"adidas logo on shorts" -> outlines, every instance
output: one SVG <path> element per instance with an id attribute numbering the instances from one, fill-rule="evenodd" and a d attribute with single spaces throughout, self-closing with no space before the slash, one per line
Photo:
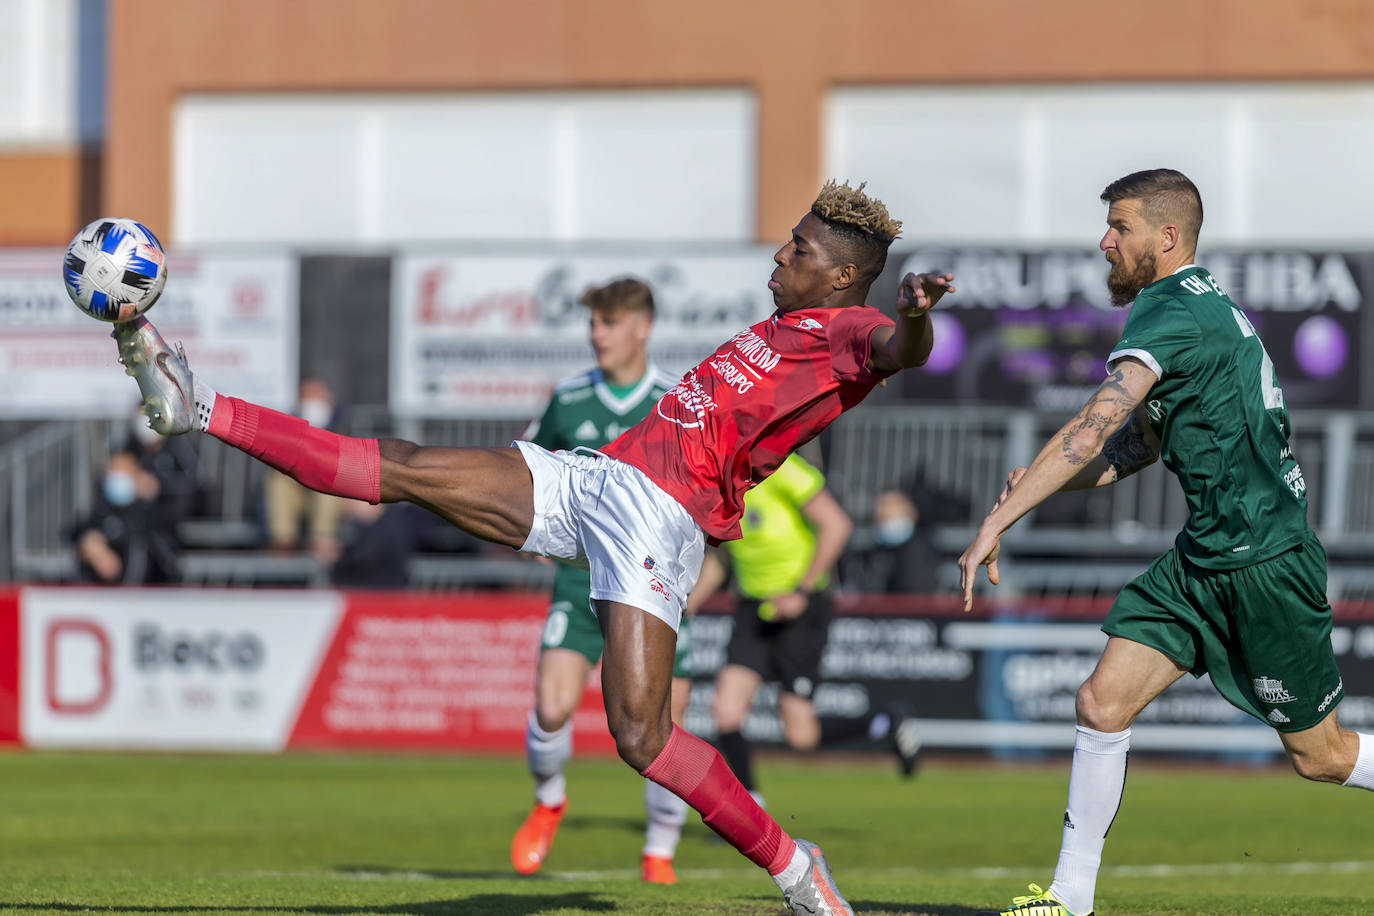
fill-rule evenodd
<path id="1" fill-rule="evenodd" d="M 1273 709 L 1267 717 L 1270 722 L 1277 724 L 1282 724 L 1291 722 L 1290 718 L 1277 709 Z"/>

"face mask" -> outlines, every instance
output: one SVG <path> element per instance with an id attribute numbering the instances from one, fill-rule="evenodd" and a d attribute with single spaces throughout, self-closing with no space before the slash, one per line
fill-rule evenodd
<path id="1" fill-rule="evenodd" d="M 305 399 L 299 405 L 298 415 L 313 427 L 320 428 L 325 428 L 333 415 L 333 406 L 328 401 L 321 399 Z"/>
<path id="2" fill-rule="evenodd" d="M 136 497 L 136 484 L 132 475 L 118 471 L 111 471 L 106 473 L 103 484 L 103 491 L 106 499 L 112 506 L 123 507 L 131 505 Z"/>
<path id="3" fill-rule="evenodd" d="M 911 538 L 915 528 L 915 521 L 909 518 L 899 517 L 886 520 L 878 524 L 875 533 L 875 539 L 881 546 L 896 546 L 904 543 Z"/>

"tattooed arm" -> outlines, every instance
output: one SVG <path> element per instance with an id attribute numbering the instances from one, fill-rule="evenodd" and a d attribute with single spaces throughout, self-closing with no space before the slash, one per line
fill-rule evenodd
<path id="1" fill-rule="evenodd" d="M 1160 443 L 1144 416 L 1144 404 L 1136 406 L 1122 426 L 1106 438 L 1099 455 L 1090 461 L 1076 474 L 1061 487 L 1061 491 L 1082 490 L 1112 484 L 1154 463 L 1160 457 Z M 1008 489 L 1013 485 L 1009 478 Z M 1013 473 L 1018 481 L 1020 476 Z"/>
<path id="2" fill-rule="evenodd" d="M 1111 375 L 1104 381 L 1075 416 L 1048 441 L 1026 471 L 1018 477 L 1013 471 L 1014 482 L 983 522 L 974 541 L 959 559 L 966 608 L 971 606 L 973 578 L 978 566 L 988 564 L 990 582 L 997 583 L 996 558 L 1000 549 L 1000 537 L 1016 521 L 1057 491 L 1106 484 L 1146 466 L 1157 457 L 1159 447 L 1143 434 L 1148 430 L 1136 413 L 1158 378 L 1144 363 L 1130 356 L 1115 361 Z"/>

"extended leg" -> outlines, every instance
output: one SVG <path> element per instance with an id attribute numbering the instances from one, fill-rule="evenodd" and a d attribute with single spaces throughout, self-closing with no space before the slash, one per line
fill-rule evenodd
<path id="1" fill-rule="evenodd" d="M 739 664 L 726 664 L 717 674 L 712 710 L 718 733 L 717 742 L 722 755 L 736 776 L 753 797 L 762 804 L 752 769 L 752 750 L 741 731 L 762 677 L 755 671 Z"/>
<path id="2" fill-rule="evenodd" d="M 409 501 L 425 507 L 477 537 L 516 548 L 523 546 L 533 523 L 533 486 L 528 468 L 517 449 L 474 449 L 424 448 L 405 441 L 350 438 L 312 427 L 301 419 L 238 399 L 222 396 L 191 374 L 181 349 L 169 347 L 153 325 L 143 317 L 117 326 L 112 334 L 118 344 L 121 361 L 139 386 L 151 427 L 165 436 L 184 433 L 198 423 L 201 429 L 267 463 L 313 490 L 370 502 Z"/>
<path id="3" fill-rule="evenodd" d="M 1131 724 L 1145 705 L 1186 672 L 1158 650 L 1115 636 L 1109 642 L 1094 672 L 1080 689 L 1077 698 L 1078 722 L 1059 860 L 1049 894 L 1077 914 L 1092 912 L 1096 879 L 1107 834 L 1119 808 L 1124 787 Z"/>
<path id="4" fill-rule="evenodd" d="M 581 698 L 592 663 L 578 651 L 551 647 L 541 653 L 536 674 L 535 708 L 529 715 L 526 734 L 527 764 L 534 782 L 535 805 L 512 840 L 510 854 L 513 867 L 522 874 L 530 874 L 538 870 L 547 855 L 566 807 L 566 786 L 564 768 L 572 752 L 573 742 L 571 718 Z"/>
<path id="5" fill-rule="evenodd" d="M 1296 772 L 1308 779 L 1374 790 L 1374 735 L 1353 732 L 1340 727 L 1334 708 L 1317 726 L 1298 732 L 1278 734 Z"/>
<path id="6" fill-rule="evenodd" d="M 811 844 L 791 839 L 753 800 L 713 747 L 672 724 L 669 714 L 668 697 L 676 635 L 666 623 L 637 608 L 616 602 L 598 601 L 594 603 L 606 642 L 603 658 L 603 690 L 609 726 L 621 757 L 645 776 L 678 795 L 702 815 L 703 822 L 753 862 L 768 870 L 795 912 L 849 914 L 853 912 L 834 888 L 823 854 Z"/>
<path id="7" fill-rule="evenodd" d="M 684 800 L 668 789 L 647 778 L 644 782 L 644 798 L 646 814 L 646 834 L 641 860 L 641 872 L 644 880 L 653 883 L 677 883 L 672 863 L 687 815 L 688 806 Z M 691 680 L 685 677 L 673 677 L 670 703 L 671 719 L 675 726 L 681 728 L 690 696 Z"/>

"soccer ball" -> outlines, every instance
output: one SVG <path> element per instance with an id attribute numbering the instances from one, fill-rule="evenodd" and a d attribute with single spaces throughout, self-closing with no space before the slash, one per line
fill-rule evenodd
<path id="1" fill-rule="evenodd" d="M 63 277 L 68 294 L 79 309 L 97 319 L 113 322 L 130 321 L 145 312 L 155 303 L 162 291 L 166 280 L 165 256 L 159 241 L 149 229 L 134 220 L 123 218 L 102 218 L 91 223 L 78 232 L 66 249 L 63 266 Z"/>

